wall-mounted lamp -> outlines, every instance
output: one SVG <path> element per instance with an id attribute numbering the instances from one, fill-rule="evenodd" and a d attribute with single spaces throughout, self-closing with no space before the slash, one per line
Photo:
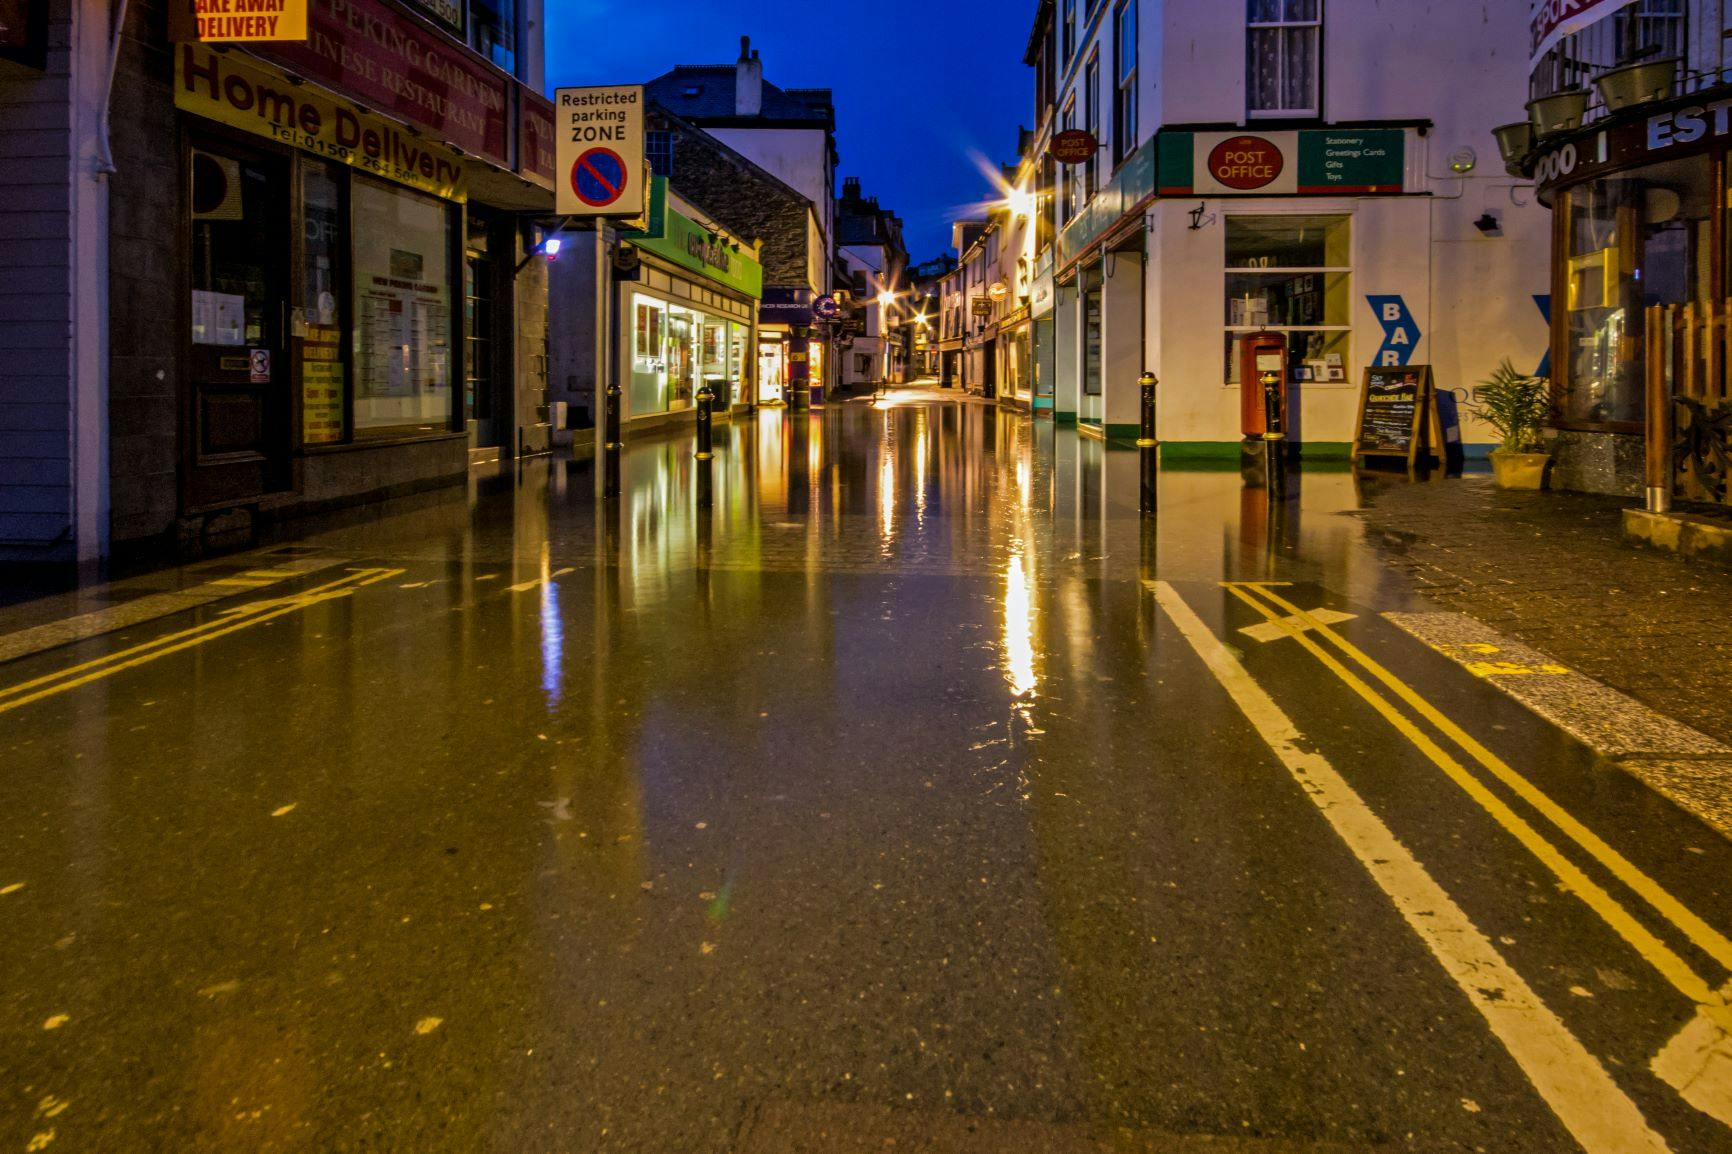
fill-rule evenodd
<path id="1" fill-rule="evenodd" d="M 1189 212 L 1190 220 L 1189 231 L 1200 231 L 1203 226 L 1203 218 L 1207 210 L 1205 202 L 1200 202 L 1198 206 Z"/>
<path id="2" fill-rule="evenodd" d="M 559 219 L 558 223 L 549 230 L 539 225 L 532 226 L 531 236 L 539 235 L 540 239 L 531 244 L 521 261 L 517 265 L 513 273 L 521 273 L 528 264 L 538 256 L 542 256 L 550 262 L 555 261 L 563 246 L 561 234 L 569 222 L 569 217 Z"/>

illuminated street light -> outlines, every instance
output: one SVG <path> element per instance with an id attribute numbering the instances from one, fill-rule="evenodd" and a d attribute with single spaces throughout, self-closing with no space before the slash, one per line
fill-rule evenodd
<path id="1" fill-rule="evenodd" d="M 1024 218 L 1032 218 L 1036 210 L 1036 195 L 1024 188 L 1011 188 L 1008 192 L 1005 205 L 1013 216 Z"/>

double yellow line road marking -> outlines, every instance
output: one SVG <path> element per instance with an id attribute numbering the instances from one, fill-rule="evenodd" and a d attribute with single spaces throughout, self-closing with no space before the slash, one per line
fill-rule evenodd
<path id="1" fill-rule="evenodd" d="M 1596 882 L 1396 705 L 1399 701 L 1537 812 L 1724 969 L 1732 970 L 1732 942 L 1399 678 L 1315 616 L 1273 591 L 1280 586 L 1269 583 L 1224 583 L 1228 592 L 1286 633 L 1380 715 L 1531 853 L 1673 986 L 1725 1030 L 1732 1031 L 1732 1009 L 1721 994 L 1664 941 L 1632 915 L 1606 888 Z M 1319 643 L 1319 638 L 1371 676 L 1392 696 L 1380 693 Z"/>
<path id="2" fill-rule="evenodd" d="M 344 577 L 289 596 L 246 604 L 201 624 L 61 670 L 0 689 L 0 713 L 4 713 L 210 641 L 331 600 L 348 596 L 356 590 L 404 574 L 404 569 L 366 568 L 349 571 Z"/>
<path id="3" fill-rule="evenodd" d="M 1671 1148 L 1648 1124 L 1636 1105 L 1390 829 L 1245 668 L 1239 657 L 1220 640 L 1167 582 L 1147 582 L 1157 602 L 1261 738 L 1481 1017 L 1564 1127 L 1588 1154 L 1659 1154 Z"/>

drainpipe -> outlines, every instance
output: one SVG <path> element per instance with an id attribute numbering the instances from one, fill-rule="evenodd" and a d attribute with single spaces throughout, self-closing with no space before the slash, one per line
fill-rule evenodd
<path id="1" fill-rule="evenodd" d="M 114 83 L 128 5 L 128 0 L 116 0 L 110 39 L 108 63 L 99 128 L 99 155 L 96 168 L 96 172 L 105 176 L 117 172 L 113 159 L 110 135 L 110 111 Z"/>

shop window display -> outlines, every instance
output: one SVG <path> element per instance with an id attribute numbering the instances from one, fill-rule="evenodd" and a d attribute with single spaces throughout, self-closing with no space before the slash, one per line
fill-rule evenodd
<path id="1" fill-rule="evenodd" d="M 1297 368 L 1309 362 L 1326 365 L 1325 380 L 1347 386 L 1347 366 L 1351 364 L 1352 286 L 1351 253 L 1351 218 L 1347 216 L 1274 215 L 1266 216 L 1228 216 L 1225 226 L 1225 328 L 1223 381 L 1232 386 L 1238 385 L 1239 343 L 1246 334 L 1267 330 L 1282 332 L 1288 339 L 1289 363 Z"/>
<path id="2" fill-rule="evenodd" d="M 426 196 L 357 178 L 351 188 L 355 391 L 352 417 L 357 436 L 409 429 L 425 431 L 448 430 L 452 414 L 450 209 L 444 204 Z"/>
<path id="3" fill-rule="evenodd" d="M 1647 307 L 1709 299 L 1711 274 L 1708 158 L 1700 157 L 1646 168 L 1577 186 L 1567 193 L 1567 258 L 1565 264 L 1565 351 L 1554 389 L 1559 418 L 1571 424 L 1616 425 L 1641 422 L 1644 412 L 1644 314 Z"/>

